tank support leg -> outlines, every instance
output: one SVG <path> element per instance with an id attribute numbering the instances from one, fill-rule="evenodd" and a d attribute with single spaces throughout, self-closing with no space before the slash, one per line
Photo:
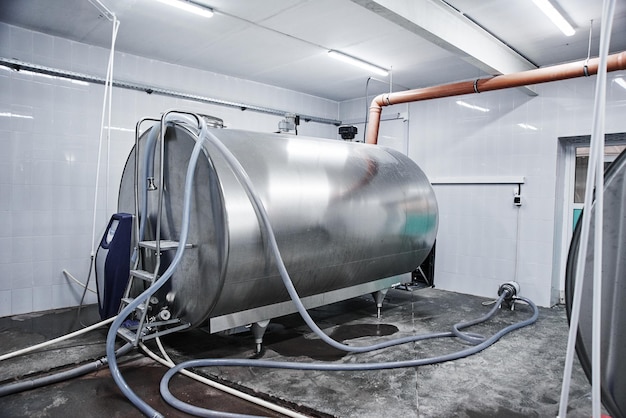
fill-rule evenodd
<path id="1" fill-rule="evenodd" d="M 372 295 L 374 298 L 377 308 L 377 318 L 380 319 L 381 315 L 381 310 L 383 303 L 385 297 L 389 289 L 385 289 L 374 292 L 373 291 Z"/>
<path id="2" fill-rule="evenodd" d="M 263 338 L 263 336 L 270 322 L 269 318 L 268 320 L 259 321 L 252 324 L 251 329 L 255 340 L 256 348 L 256 352 L 257 354 L 261 353 Z"/>

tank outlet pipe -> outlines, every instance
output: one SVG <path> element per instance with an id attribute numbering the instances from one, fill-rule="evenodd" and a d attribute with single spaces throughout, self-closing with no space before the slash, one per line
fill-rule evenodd
<path id="1" fill-rule="evenodd" d="M 374 98 L 369 109 L 369 118 L 370 122 L 367 128 L 366 143 L 377 144 L 379 127 L 382 107 L 404 103 L 490 91 L 562 80 L 598 74 L 599 58 L 593 59 L 535 69 L 517 73 L 501 75 L 470 81 L 466 81 L 405 91 L 381 94 Z M 607 72 L 622 70 L 626 69 L 626 51 L 608 56 L 607 63 Z"/>

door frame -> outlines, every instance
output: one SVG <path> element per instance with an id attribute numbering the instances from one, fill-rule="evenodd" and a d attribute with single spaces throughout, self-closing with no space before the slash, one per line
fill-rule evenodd
<path id="1" fill-rule="evenodd" d="M 573 233 L 573 209 L 581 205 L 574 203 L 575 170 L 576 158 L 576 148 L 590 145 L 590 135 L 558 137 L 557 162 L 557 172 L 555 200 L 554 256 L 552 282 L 552 301 L 560 303 L 565 303 L 565 271 L 570 243 Z M 605 146 L 620 145 L 626 145 L 626 132 L 605 134 Z"/>

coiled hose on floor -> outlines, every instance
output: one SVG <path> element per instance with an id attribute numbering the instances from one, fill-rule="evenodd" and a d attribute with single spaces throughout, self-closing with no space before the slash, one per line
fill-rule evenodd
<path id="1" fill-rule="evenodd" d="M 161 380 L 160 391 L 164 400 L 173 407 L 188 414 L 205 417 L 252 418 L 253 416 L 220 412 L 198 407 L 179 400 L 169 391 L 169 382 L 174 375 L 184 369 L 200 367 L 257 367 L 296 370 L 327 371 L 361 371 L 391 369 L 422 366 L 460 359 L 479 352 L 493 344 L 505 335 L 514 330 L 534 323 L 538 317 L 538 309 L 534 303 L 527 298 L 519 297 L 518 299 L 528 303 L 533 311 L 533 315 L 526 320 L 507 326 L 489 338 L 484 338 L 482 342 L 474 346 L 452 353 L 428 358 L 390 362 L 338 364 L 332 363 L 309 363 L 287 362 L 247 359 L 204 359 L 187 361 L 179 364 L 168 371 Z M 390 341 L 387 346 L 428 339 L 455 336 L 453 332 L 426 334 Z M 495 306 L 488 314 L 476 321 L 470 321 L 475 324 L 491 318 L 506 295 L 501 295 Z M 469 323 L 455 325 L 459 329 L 466 327 Z M 475 339 L 477 334 L 471 334 Z"/>

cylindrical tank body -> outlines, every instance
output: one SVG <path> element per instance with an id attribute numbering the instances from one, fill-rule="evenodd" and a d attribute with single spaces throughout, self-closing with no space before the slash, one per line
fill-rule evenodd
<path id="1" fill-rule="evenodd" d="M 399 152 L 380 146 L 278 134 L 265 134 L 231 129 L 210 129 L 242 163 L 260 196 L 269 215 L 284 262 L 301 297 L 320 294 L 412 271 L 425 259 L 434 243 L 438 221 L 437 204 L 429 180 L 414 162 Z M 208 318 L 286 301 L 289 297 L 278 274 L 274 260 L 264 244 L 263 233 L 247 195 L 224 160 L 212 145 L 206 143 L 195 173 L 188 243 L 193 245 L 185 254 L 167 289 L 171 312 L 196 326 Z M 178 240 L 181 225 L 185 176 L 191 151 L 197 139 L 196 132 L 188 126 L 176 125 L 166 129 L 164 148 L 164 196 L 161 239 Z M 134 212 L 133 186 L 135 158 L 133 149 L 128 159 L 120 186 L 119 211 Z M 146 239 L 150 239 L 157 214 L 157 191 L 148 191 L 148 199 Z M 147 132 L 139 141 L 140 173 L 145 172 L 143 166 Z M 155 174 L 160 168 L 158 146 L 155 161 Z"/>

